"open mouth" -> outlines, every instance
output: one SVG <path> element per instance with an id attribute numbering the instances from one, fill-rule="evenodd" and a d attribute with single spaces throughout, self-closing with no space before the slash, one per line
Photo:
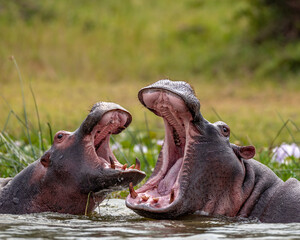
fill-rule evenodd
<path id="1" fill-rule="evenodd" d="M 146 107 L 157 115 L 163 118 L 165 127 L 165 137 L 163 146 L 153 173 L 146 183 L 139 189 L 135 191 L 132 186 L 130 189 L 130 194 L 127 198 L 126 205 L 133 210 L 141 210 L 158 213 L 167 211 L 179 202 L 184 191 L 188 188 L 190 164 L 186 157 L 190 144 L 194 141 L 192 137 L 196 131 L 192 123 L 193 119 L 192 115 L 183 100 L 177 95 L 167 90 L 155 89 L 146 89 L 139 95 L 141 101 Z"/>
<path id="2" fill-rule="evenodd" d="M 120 110 L 111 110 L 104 114 L 102 118 L 93 129 L 91 133 L 91 143 L 90 145 L 91 149 L 96 156 L 94 158 L 97 163 L 97 165 L 101 165 L 102 168 L 109 168 L 117 170 L 126 170 L 133 169 L 140 170 L 140 161 L 136 158 L 136 164 L 129 166 L 126 163 L 123 165 L 117 160 L 112 151 L 109 144 L 111 134 L 117 134 L 124 130 L 129 124 L 131 120 L 131 116 L 127 112 Z"/>

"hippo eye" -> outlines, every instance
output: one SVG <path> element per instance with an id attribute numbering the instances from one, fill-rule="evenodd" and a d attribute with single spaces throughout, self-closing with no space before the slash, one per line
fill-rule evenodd
<path id="1" fill-rule="evenodd" d="M 222 133 L 225 137 L 229 137 L 230 133 L 230 130 L 228 126 L 223 126 L 225 125 L 221 126 Z"/>
<path id="2" fill-rule="evenodd" d="M 65 134 L 61 132 L 58 132 L 55 137 L 55 139 L 59 142 L 61 142 L 64 138 Z"/>
<path id="3" fill-rule="evenodd" d="M 58 134 L 57 137 L 58 139 L 62 139 L 63 135 L 62 133 Z"/>

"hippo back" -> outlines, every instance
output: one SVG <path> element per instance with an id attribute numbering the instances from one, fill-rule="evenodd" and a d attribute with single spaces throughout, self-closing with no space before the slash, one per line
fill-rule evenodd
<path id="1" fill-rule="evenodd" d="M 300 182 L 294 178 L 290 178 L 279 187 L 272 197 L 265 211 L 260 220 L 264 222 L 279 222 L 283 223 L 294 222 L 300 222 L 300 215 L 299 211 L 300 207 Z"/>

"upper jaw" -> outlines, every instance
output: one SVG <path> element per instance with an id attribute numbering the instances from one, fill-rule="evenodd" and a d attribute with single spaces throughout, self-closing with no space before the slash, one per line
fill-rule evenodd
<path id="1" fill-rule="evenodd" d="M 96 125 L 101 121 L 105 114 L 111 111 L 116 111 L 123 112 L 126 116 L 126 121 L 119 129 L 115 129 L 114 135 L 119 133 L 123 130 L 128 127 L 132 120 L 132 117 L 130 113 L 125 109 L 119 105 L 115 103 L 109 102 L 99 102 L 95 104 L 94 104 L 90 112 L 77 131 L 77 132 L 79 136 L 84 137 L 92 132 Z"/>
<path id="2" fill-rule="evenodd" d="M 103 167 L 109 167 L 115 169 L 121 169 L 123 165 L 118 162 L 111 150 L 109 145 L 110 135 L 113 134 L 117 134 L 121 131 L 126 128 L 127 119 L 129 115 L 122 111 L 118 110 L 112 110 L 107 112 L 103 115 L 101 119 L 94 127 L 92 131 L 89 136 L 89 139 L 91 142 L 95 152 Z"/>
<path id="3" fill-rule="evenodd" d="M 100 102 L 94 105 L 89 114 L 85 120 L 77 131 L 79 139 L 82 139 L 85 154 L 88 157 L 86 158 L 88 169 L 87 171 L 91 171 L 93 177 L 99 186 L 97 186 L 98 191 L 112 191 L 126 187 L 128 187 L 130 181 L 135 185 L 141 181 L 145 177 L 145 173 L 140 170 L 140 162 L 137 160 L 135 165 L 128 167 L 127 164 L 121 164 L 116 158 L 111 150 L 109 145 L 110 135 L 113 134 L 117 134 L 124 130 L 130 123 L 132 118 L 129 112 L 117 104 L 113 103 Z"/>
<path id="4" fill-rule="evenodd" d="M 172 93 L 176 95 L 180 98 L 182 99 L 192 115 L 194 123 L 203 120 L 203 118 L 200 112 L 200 103 L 196 96 L 194 91 L 192 87 L 187 83 L 182 81 L 173 81 L 166 79 L 163 80 L 160 80 L 148 86 L 141 89 L 138 94 L 138 97 L 140 101 L 143 105 L 147 107 L 143 99 L 143 95 L 145 91 L 154 91 L 161 90 L 166 91 Z M 152 111 L 154 110 L 150 109 L 148 109 Z"/>

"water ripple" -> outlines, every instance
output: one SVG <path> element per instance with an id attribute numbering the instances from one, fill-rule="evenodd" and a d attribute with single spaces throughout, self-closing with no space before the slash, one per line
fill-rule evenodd
<path id="1" fill-rule="evenodd" d="M 159 239 L 163 238 L 168 239 L 244 239 L 300 239 L 300 224 L 266 224 L 248 221 L 239 222 L 235 220 L 231 220 L 224 218 L 216 218 L 194 215 L 186 217 L 180 220 L 153 220 L 140 217 L 130 210 L 126 208 L 123 200 L 112 199 L 104 201 L 101 205 L 97 215 L 89 217 L 81 216 L 75 216 L 66 214 L 48 213 L 21 215 L 0 215 L 0 239 L 83 239 L 137 239 Z"/>

